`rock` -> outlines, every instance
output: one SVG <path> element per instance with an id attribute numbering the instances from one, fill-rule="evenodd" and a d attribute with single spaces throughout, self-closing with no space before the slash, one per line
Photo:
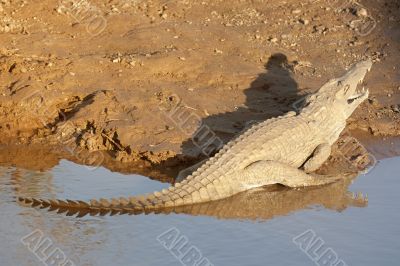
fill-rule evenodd
<path id="1" fill-rule="evenodd" d="M 293 10 L 292 13 L 293 14 L 300 14 L 301 12 L 301 10 L 299 9 L 295 9 L 297 10 Z"/>
<path id="2" fill-rule="evenodd" d="M 279 40 L 278 39 L 274 37 L 275 38 L 270 38 L 269 41 L 273 43 L 275 43 Z"/>
<path id="3" fill-rule="evenodd" d="M 368 13 L 366 9 L 364 8 L 362 8 L 356 11 L 356 15 L 359 17 L 367 17 L 368 15 Z"/>
<path id="4" fill-rule="evenodd" d="M 375 98 L 370 98 L 372 99 L 368 99 L 369 103 L 373 106 L 375 107 L 379 106 L 379 103 L 377 99 Z"/>
<path id="5" fill-rule="evenodd" d="M 328 31 L 328 28 L 324 27 L 326 26 L 320 25 L 318 26 L 314 26 L 314 28 L 313 33 L 317 33 L 322 34 Z"/>
<path id="6" fill-rule="evenodd" d="M 281 37 L 283 39 L 288 39 L 292 37 L 292 35 L 290 34 L 282 34 Z"/>
<path id="7" fill-rule="evenodd" d="M 309 20 L 301 18 L 301 19 L 298 21 L 304 25 L 307 25 L 311 22 Z"/>
<path id="8" fill-rule="evenodd" d="M 394 112 L 399 113 L 400 113 L 399 105 L 392 105 L 391 108 Z"/>

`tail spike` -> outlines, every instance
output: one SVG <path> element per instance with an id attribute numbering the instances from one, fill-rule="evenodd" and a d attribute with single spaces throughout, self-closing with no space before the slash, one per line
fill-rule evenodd
<path id="1" fill-rule="evenodd" d="M 39 200 L 33 198 L 32 201 L 31 206 L 32 204 L 32 208 L 33 207 L 41 206 L 42 202 Z"/>
<path id="2" fill-rule="evenodd" d="M 18 200 L 19 201 L 23 203 L 28 204 L 32 203 L 32 198 L 27 198 L 19 197 Z"/>
<path id="3" fill-rule="evenodd" d="M 71 205 L 74 207 L 79 206 L 79 203 L 75 201 L 67 199 L 66 201 Z"/>
<path id="4" fill-rule="evenodd" d="M 99 215 L 101 216 L 105 216 L 111 212 L 111 209 L 99 209 Z"/>
<path id="5" fill-rule="evenodd" d="M 93 199 L 91 200 L 90 201 L 90 205 L 94 207 L 100 207 L 101 205 L 97 200 Z"/>
<path id="6" fill-rule="evenodd" d="M 58 201 L 58 205 L 61 206 L 67 206 L 68 208 L 69 205 L 66 201 L 62 200 L 55 200 Z"/>
<path id="7" fill-rule="evenodd" d="M 134 206 L 140 206 L 138 205 L 142 206 L 143 205 L 139 202 L 138 198 L 134 197 L 130 197 L 129 200 L 130 203 Z"/>
<path id="8" fill-rule="evenodd" d="M 70 210 L 68 209 L 63 207 L 59 207 L 57 213 L 60 214 L 64 213 Z"/>
<path id="9" fill-rule="evenodd" d="M 114 216 L 120 213 L 121 211 L 118 209 L 113 209 L 110 214 L 110 216 Z"/>
<path id="10" fill-rule="evenodd" d="M 111 206 L 116 207 L 120 205 L 120 203 L 119 199 L 113 198 L 111 200 Z"/>
<path id="11" fill-rule="evenodd" d="M 110 207 L 111 205 L 111 203 L 106 199 L 102 198 L 98 201 L 100 202 L 100 206 L 106 208 Z"/>
<path id="12" fill-rule="evenodd" d="M 119 200 L 120 204 L 123 206 L 127 206 L 129 204 L 129 200 L 123 197 L 122 196 Z"/>
<path id="13" fill-rule="evenodd" d="M 77 201 L 81 207 L 84 207 L 87 208 L 91 206 L 87 203 L 83 201 L 79 200 L 77 200 Z"/>
<path id="14" fill-rule="evenodd" d="M 51 206 L 51 205 L 50 201 L 46 200 L 41 200 L 41 206 L 42 204 L 41 208 L 47 208 Z"/>
<path id="15" fill-rule="evenodd" d="M 90 210 L 85 209 L 81 209 L 77 215 L 76 217 L 78 218 L 82 218 L 83 217 L 90 213 Z"/>
<path id="16" fill-rule="evenodd" d="M 72 216 L 76 215 L 79 211 L 78 209 L 69 209 L 67 213 L 66 212 L 66 216 Z"/>

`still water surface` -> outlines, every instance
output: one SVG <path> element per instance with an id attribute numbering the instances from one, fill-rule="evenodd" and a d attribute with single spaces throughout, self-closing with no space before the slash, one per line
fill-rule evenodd
<path id="1" fill-rule="evenodd" d="M 337 185 L 331 187 L 304 191 L 257 192 L 235 198 L 217 206 L 211 205 L 190 214 L 155 214 L 131 216 L 127 215 L 77 218 L 21 206 L 14 200 L 18 196 L 31 196 L 82 199 L 125 196 L 157 190 L 170 186 L 141 176 L 113 173 L 103 168 L 92 170 L 65 160 L 48 172 L 36 172 L 8 167 L 0 167 L 0 265 L 44 265 L 37 256 L 21 243 L 21 238 L 37 230 L 43 233 L 42 239 L 49 238 L 53 248 L 58 248 L 76 265 L 192 265 L 189 261 L 181 261 L 186 251 L 192 248 L 202 256 L 204 265 L 264 265 L 324 265 L 322 259 L 318 263 L 318 258 L 330 248 L 330 252 L 344 265 L 400 265 L 400 192 L 400 157 L 382 160 L 369 174 L 360 176 L 352 183 Z M 298 242 L 306 243 L 321 240 L 323 245 L 320 249 L 316 248 L 304 252 L 292 239 L 308 231 Z M 348 195 L 348 191 L 368 193 L 369 202 L 365 203 L 362 199 L 353 199 Z M 188 240 L 187 245 L 174 251 L 167 248 L 181 237 Z M 159 235 L 170 232 L 159 240 Z"/>

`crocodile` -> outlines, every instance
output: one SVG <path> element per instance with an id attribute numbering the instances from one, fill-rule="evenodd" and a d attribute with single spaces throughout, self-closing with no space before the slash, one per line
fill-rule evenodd
<path id="1" fill-rule="evenodd" d="M 81 214 L 89 212 L 104 214 L 109 213 L 114 214 L 118 213 L 131 212 L 142 213 L 157 212 L 164 209 L 197 204 L 224 199 L 245 191 L 269 185 L 278 184 L 292 188 L 326 185 L 338 181 L 344 175 L 322 175 L 314 173 L 329 157 L 331 153 L 331 146 L 335 143 L 346 126 L 346 121 L 360 104 L 368 98 L 369 93 L 368 89 L 358 87 L 372 67 L 372 61 L 368 59 L 352 66 L 343 76 L 330 80 L 314 93 L 306 96 L 301 107 L 284 115 L 266 120 L 252 125 L 241 134 L 226 144 L 216 153 L 184 179 L 177 182 L 166 189 L 143 195 L 133 196 L 128 198 L 94 199 L 89 201 L 73 200 L 46 199 L 19 197 L 20 202 L 31 206 L 73 214 Z"/>

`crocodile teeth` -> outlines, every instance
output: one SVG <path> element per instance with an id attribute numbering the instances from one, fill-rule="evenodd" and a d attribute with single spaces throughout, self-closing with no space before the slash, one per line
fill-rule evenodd
<path id="1" fill-rule="evenodd" d="M 349 100 L 354 100 L 361 97 L 362 96 L 364 96 L 368 91 L 368 89 L 364 89 L 366 88 L 364 87 L 361 89 L 357 90 L 357 94 L 350 97 L 349 96 Z"/>
<path id="2" fill-rule="evenodd" d="M 354 95 L 350 97 L 349 96 L 349 100 L 354 100 L 362 96 L 364 94 L 360 93 L 355 95 Z"/>

